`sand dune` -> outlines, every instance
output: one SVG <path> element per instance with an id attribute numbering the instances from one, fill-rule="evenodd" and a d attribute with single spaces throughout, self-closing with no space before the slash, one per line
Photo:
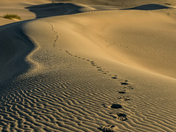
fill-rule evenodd
<path id="1" fill-rule="evenodd" d="M 129 0 L 123 1 L 92 0 L 88 1 L 71 0 L 67 1 L 61 0 L 51 2 L 39 0 L 31 2 L 18 0 L 11 3 L 10 1 L 1 1 L 0 3 L 4 8 L 0 8 L 1 16 L 7 11 L 11 11 L 15 13 L 21 13 L 23 19 L 18 22 L 1 18 L 0 19 L 0 60 L 0 131 L 5 132 L 19 131 L 40 132 L 56 132 L 84 132 L 90 131 L 95 132 L 104 131 L 136 132 L 147 131 L 172 132 L 176 131 L 175 93 L 176 79 L 175 59 L 176 55 L 175 51 L 176 11 L 174 7 L 175 1 L 170 0 L 166 1 L 162 0 L 154 1 L 141 1 L 137 0 L 133 2 Z"/>

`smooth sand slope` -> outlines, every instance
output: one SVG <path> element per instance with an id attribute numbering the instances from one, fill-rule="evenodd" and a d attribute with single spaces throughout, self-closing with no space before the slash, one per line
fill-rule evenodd
<path id="1" fill-rule="evenodd" d="M 12 8 L 11 4 L 18 9 L 24 10 L 27 12 L 20 12 L 28 15 L 27 17 L 22 17 L 22 21 L 17 22 L 0 18 L 0 59 L 0 131 L 5 132 L 21 131 L 28 132 L 98 132 L 102 131 L 127 132 L 158 132 L 176 132 L 176 102 L 176 71 L 175 67 L 176 61 L 176 40 L 175 36 L 176 30 L 176 10 L 174 7 L 174 1 L 159 1 L 156 3 L 144 1 L 142 4 L 136 0 L 134 3 L 118 1 L 114 1 L 114 7 L 111 1 L 107 5 L 105 0 L 99 1 L 93 0 L 88 2 L 84 1 L 68 1 L 64 3 L 51 3 L 51 1 L 33 1 L 31 2 L 18 0 L 17 2 L 11 3 L 7 1 L 0 2 L 5 6 L 1 13 Z M 122 2 L 121 6 L 118 2 Z"/>

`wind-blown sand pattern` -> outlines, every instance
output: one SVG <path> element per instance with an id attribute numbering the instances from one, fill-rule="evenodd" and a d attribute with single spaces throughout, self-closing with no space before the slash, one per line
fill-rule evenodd
<path id="1" fill-rule="evenodd" d="M 5 0 L 0 1 L 0 16 L 9 13 L 15 13 L 22 17 L 22 21 L 9 20 L 4 18 L 0 18 L 0 121 L 0 131 L 5 132 L 93 132 L 161 132 L 176 132 L 176 95 L 176 70 L 175 66 L 176 62 L 176 40 L 175 36 L 176 32 L 176 2 L 171 0 L 125 0 L 116 0 L 112 1 L 104 0 L 93 0 L 89 1 L 83 0 L 55 0 L 53 1 L 41 0 L 34 1 L 20 0 L 15 1 Z"/>

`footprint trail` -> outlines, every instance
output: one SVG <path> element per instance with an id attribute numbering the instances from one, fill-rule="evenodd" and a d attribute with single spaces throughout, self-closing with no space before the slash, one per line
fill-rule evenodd
<path id="1" fill-rule="evenodd" d="M 55 47 L 57 42 L 59 38 L 56 31 L 55 30 L 53 25 L 51 24 L 50 24 L 53 32 L 55 36 L 54 42 L 53 43 L 53 47 Z"/>
<path id="2" fill-rule="evenodd" d="M 122 80 L 124 79 L 118 80 L 117 75 L 111 74 L 105 69 L 101 67 L 103 66 L 99 66 L 95 61 L 91 61 L 88 59 L 83 58 L 85 57 L 80 57 L 76 55 L 74 55 L 67 50 L 64 51 L 68 54 L 68 55 L 73 56 L 79 59 L 85 60 L 89 62 L 90 62 L 90 64 L 94 67 L 96 67 L 98 72 L 102 72 L 102 74 L 104 74 L 105 76 L 105 74 L 110 76 L 112 80 L 116 80 L 120 82 L 118 83 L 122 84 L 120 85 L 123 86 L 123 90 L 116 91 L 119 93 L 116 93 L 122 95 L 126 94 L 126 90 L 132 89 L 134 88 L 130 85 L 129 84 L 128 80 Z M 107 125 L 100 127 L 100 130 L 104 132 L 113 132 L 115 130 L 115 126 L 113 125 Z M 121 121 L 126 121 L 127 119 L 127 115 L 122 113 L 117 113 L 115 117 L 114 115 L 113 118 L 116 118 Z M 103 104 L 104 107 L 111 109 L 117 109 L 122 108 L 122 105 L 118 104 L 111 104 L 109 105 Z M 128 101 L 130 100 L 129 96 L 123 96 L 119 98 L 117 98 L 123 101 Z"/>

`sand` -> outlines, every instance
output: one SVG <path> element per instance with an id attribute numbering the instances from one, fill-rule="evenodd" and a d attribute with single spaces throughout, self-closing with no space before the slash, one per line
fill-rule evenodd
<path id="1" fill-rule="evenodd" d="M 10 0 L 2 0 L 0 3 L 0 102 L 0 131 L 5 132 L 67 132 L 107 132 L 111 131 L 118 132 L 176 132 L 176 95 L 176 70 L 175 66 L 176 62 L 176 40 L 175 36 L 176 32 L 176 2 L 173 0 L 116 0 L 112 1 L 104 0 L 57 0 L 53 1 L 41 0 L 31 0 L 30 2 L 26 0 L 19 0 L 11 2 Z M 23 19 L 19 21 L 1 18 L 8 13 L 18 14 Z"/>

